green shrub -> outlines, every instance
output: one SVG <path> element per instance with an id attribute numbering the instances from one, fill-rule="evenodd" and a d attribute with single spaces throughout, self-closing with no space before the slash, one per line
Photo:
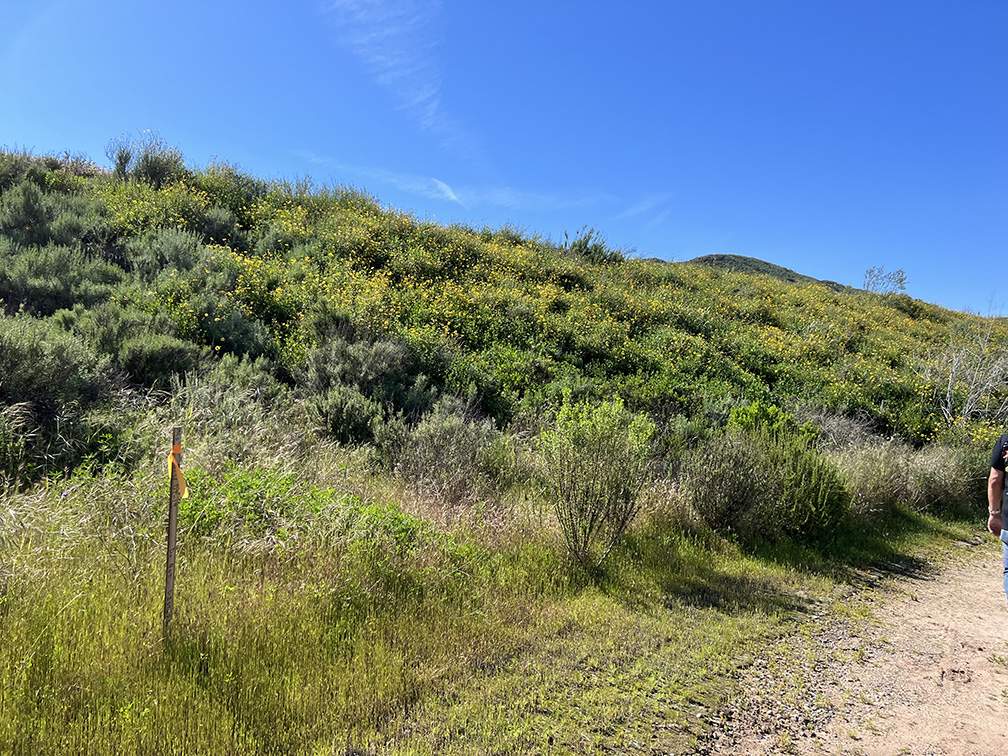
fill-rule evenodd
<path id="1" fill-rule="evenodd" d="M 149 387 L 168 388 L 173 375 L 185 373 L 195 369 L 199 364 L 204 349 L 194 344 L 163 333 L 149 333 L 124 340 L 119 348 L 118 361 L 120 365 L 136 383 Z"/>
<path id="2" fill-rule="evenodd" d="M 748 405 L 732 407 L 727 420 L 727 427 L 741 430 L 748 433 L 765 432 L 772 436 L 783 435 L 799 435 L 813 441 L 819 432 L 813 423 L 806 423 L 800 427 L 792 414 L 775 405 L 757 400 Z"/>
<path id="3" fill-rule="evenodd" d="M 129 135 L 122 135 L 110 141 L 106 148 L 106 156 L 113 162 L 113 176 L 121 180 L 131 178 L 136 181 L 146 183 L 157 189 L 179 179 L 188 177 L 189 173 L 180 150 L 169 145 L 158 133 L 147 130 L 135 139 Z"/>
<path id="4" fill-rule="evenodd" d="M 735 534 L 743 540 L 775 540 L 783 536 L 801 542 L 810 543 L 833 540 L 849 511 L 850 498 L 839 472 L 830 460 L 818 452 L 808 439 L 798 435 L 772 434 L 765 430 L 752 432 L 730 429 L 723 435 L 700 444 L 685 460 L 682 471 L 682 485 L 701 519 L 710 527 L 718 532 Z"/>
<path id="5" fill-rule="evenodd" d="M 179 522 L 181 527 L 197 535 L 229 538 L 234 535 L 258 538 L 282 539 L 293 533 L 306 518 L 316 513 L 331 500 L 332 492 L 303 482 L 300 476 L 279 467 L 244 469 L 231 465 L 218 478 L 199 468 L 188 468 L 186 475 L 190 497 L 179 502 Z"/>
<path id="6" fill-rule="evenodd" d="M 204 169 L 195 173 L 192 179 L 193 183 L 213 199 L 215 204 L 230 211 L 236 219 L 244 216 L 257 200 L 267 195 L 269 191 L 269 183 L 241 171 L 237 166 L 221 161 L 213 161 Z"/>
<path id="7" fill-rule="evenodd" d="M 52 219 L 49 225 L 48 239 L 54 244 L 85 249 L 100 254 L 111 233 L 107 223 L 105 205 L 100 201 L 81 194 L 64 194 L 52 193 L 46 197 L 45 203 Z"/>
<path id="8" fill-rule="evenodd" d="M 340 443 L 369 442 L 373 441 L 385 421 L 385 414 L 382 405 L 361 393 L 356 387 L 340 383 L 331 384 L 323 393 L 308 398 L 309 405 L 315 412 L 327 434 Z"/>
<path id="9" fill-rule="evenodd" d="M 411 482 L 423 493 L 449 505 L 472 504 L 493 490 L 488 459 L 491 449 L 500 436 L 492 420 L 479 417 L 473 409 L 454 397 L 446 397 L 441 399 L 427 415 L 410 430 L 401 449 L 396 453 L 395 471 Z"/>
<path id="10" fill-rule="evenodd" d="M 37 159 L 27 151 L 23 150 L 18 152 L 0 151 L 0 193 L 5 192 L 12 187 L 18 184 L 27 177 L 29 173 L 37 163 Z M 36 168 L 35 184 L 39 184 L 44 173 Z"/>
<path id="11" fill-rule="evenodd" d="M 726 427 L 739 429 L 749 433 L 763 428 L 771 433 L 786 432 L 793 432 L 796 428 L 794 417 L 775 405 L 769 404 L 757 400 L 746 406 L 738 406 L 731 408 Z"/>
<path id="12" fill-rule="evenodd" d="M 207 211 L 200 225 L 199 230 L 206 242 L 221 244 L 229 244 L 236 235 L 238 230 L 238 224 L 236 216 L 230 209 L 215 205 Z"/>
<path id="13" fill-rule="evenodd" d="M 391 413 L 402 412 L 408 419 L 415 420 L 430 408 L 437 396 L 437 392 L 423 373 L 421 364 L 406 344 L 398 341 L 386 340 L 379 341 L 351 340 L 334 334 L 326 343 L 308 353 L 298 379 L 304 391 L 310 396 L 324 396 L 335 390 L 328 403 L 335 406 L 351 402 L 347 406 L 356 407 L 351 414 L 357 418 L 360 410 L 371 417 L 373 406 Z M 352 394 L 360 395 L 368 400 L 366 404 L 361 404 Z"/>
<path id="14" fill-rule="evenodd" d="M 108 300 L 126 282 L 127 276 L 120 267 L 95 259 L 90 259 L 78 249 L 50 245 L 39 249 L 14 251 L 0 239 L 0 299 L 8 312 L 14 312 L 20 308 L 39 316 L 48 316 L 60 309 L 72 308 L 76 305 L 90 307 Z"/>
<path id="15" fill-rule="evenodd" d="M 203 255 L 199 236 L 191 231 L 170 227 L 158 229 L 146 236 L 129 241 L 127 249 L 128 258 L 133 269 L 145 282 L 152 282 L 163 272 L 172 270 L 185 271 L 192 270 L 201 260 Z"/>
<path id="16" fill-rule="evenodd" d="M 781 490 L 769 513 L 771 520 L 779 523 L 784 533 L 796 541 L 808 543 L 829 542 L 835 539 L 849 512 L 850 496 L 834 463 L 816 449 L 806 437 L 782 435 L 770 444 L 770 464 L 780 477 Z"/>
<path id="17" fill-rule="evenodd" d="M 41 321 L 25 315 L 13 317 L 0 316 L 0 404 L 6 405 L 27 402 L 38 423 L 49 424 L 78 412 L 99 400 L 110 389 L 109 361 L 101 359 L 78 338 L 47 321 Z"/>
<path id="18" fill-rule="evenodd" d="M 541 434 L 538 441 L 539 476 L 547 495 L 552 501 L 569 554 L 581 565 L 590 568 L 599 566 L 623 535 L 639 508 L 638 497 L 649 477 L 648 456 L 655 425 L 644 417 L 626 411 L 620 399 L 597 404 L 565 402 L 558 413 L 555 426 Z"/>
<path id="19" fill-rule="evenodd" d="M 565 241 L 563 249 L 576 258 L 592 264 L 615 264 L 623 262 L 627 256 L 623 251 L 609 247 L 604 237 L 594 229 L 586 226 L 579 232 L 577 237 L 573 242 L 569 242 L 565 231 Z"/>
<path id="20" fill-rule="evenodd" d="M 22 246 L 43 245 L 49 240 L 49 217 L 43 201 L 43 192 L 36 184 L 28 180 L 24 180 L 12 189 L 4 193 L 0 199 L 0 234 L 7 236 L 17 244 Z"/>
<path id="21" fill-rule="evenodd" d="M 24 428 L 25 438 L 6 453 L 15 455 L 23 482 L 33 481 L 48 473 L 67 471 L 86 458 L 102 464 L 118 457 L 118 446 L 133 418 L 125 410 L 107 413 L 102 410 L 114 400 L 112 374 L 108 360 L 98 356 L 78 337 L 63 330 L 51 320 L 43 321 L 24 315 L 13 317 L 0 316 L 0 408 L 18 406 L 17 411 L 7 409 L 5 434 L 9 435 L 13 429 Z"/>
<path id="22" fill-rule="evenodd" d="M 269 330 L 261 321 L 247 314 L 244 310 L 234 307 L 233 303 L 206 295 L 196 295 L 192 301 L 193 310 L 197 313 L 199 325 L 203 333 L 204 342 L 213 348 L 216 353 L 228 353 L 253 359 L 265 356 L 276 358 L 276 348 Z"/>

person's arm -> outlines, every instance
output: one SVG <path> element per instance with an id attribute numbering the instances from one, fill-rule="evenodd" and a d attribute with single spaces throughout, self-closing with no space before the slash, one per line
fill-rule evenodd
<path id="1" fill-rule="evenodd" d="M 989 514 L 987 526 L 989 531 L 999 536 L 1002 528 L 1001 504 L 1005 483 L 1005 472 L 991 467 L 988 483 L 988 514 Z"/>

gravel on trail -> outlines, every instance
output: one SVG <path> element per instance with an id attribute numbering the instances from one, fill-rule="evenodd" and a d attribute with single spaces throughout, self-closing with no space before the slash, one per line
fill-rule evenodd
<path id="1" fill-rule="evenodd" d="M 881 756 L 991 755 L 1008 753 L 1008 607 L 1003 589 L 1000 542 L 978 533 L 971 542 L 959 542 L 957 555 L 939 567 L 894 565 L 889 569 L 862 571 L 828 603 L 813 606 L 798 628 L 758 657 L 744 659 L 741 671 L 742 694 L 732 706 L 719 712 L 698 714 L 704 725 L 693 754 Z"/>

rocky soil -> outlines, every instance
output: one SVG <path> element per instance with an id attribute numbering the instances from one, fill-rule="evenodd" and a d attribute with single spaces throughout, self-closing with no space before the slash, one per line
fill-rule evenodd
<path id="1" fill-rule="evenodd" d="M 744 660 L 743 693 L 736 705 L 709 718 L 696 754 L 896 755 L 992 755 L 1008 753 L 1008 607 L 1002 585 L 1001 543 L 979 533 L 971 543 L 959 543 L 956 556 L 938 568 L 921 565 L 894 565 L 889 569 L 863 572 L 830 603 L 814 607 L 800 629 L 760 657 Z"/>

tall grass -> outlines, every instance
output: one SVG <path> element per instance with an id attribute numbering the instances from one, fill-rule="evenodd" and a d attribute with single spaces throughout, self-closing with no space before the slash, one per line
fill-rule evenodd
<path id="1" fill-rule="evenodd" d="M 899 505 L 922 511 L 967 513 L 979 508 L 985 500 L 984 490 L 987 473 L 985 449 L 959 445 L 936 444 L 922 449 L 914 449 L 896 441 L 878 439 L 839 451 L 834 458 L 852 495 L 852 507 L 859 516 L 871 516 L 884 513 Z"/>
<path id="2" fill-rule="evenodd" d="M 321 743 L 329 749 L 348 742 L 377 745 L 386 737 L 382 725 L 437 691 L 435 680 L 456 677 L 510 653 L 536 616 L 536 594 L 551 590 L 553 569 L 527 561 L 554 558 L 520 549 L 496 555 L 409 516 L 392 502 L 368 501 L 334 490 L 315 492 L 316 507 L 296 523 L 298 512 L 278 510 L 289 528 L 282 534 L 268 512 L 287 494 L 290 505 L 311 508 L 302 492 L 287 491 L 291 478 L 264 470 L 243 488 L 232 481 L 214 486 L 192 469 L 193 489 L 204 489 L 200 504 L 216 498 L 233 516 L 213 528 L 201 528 L 193 515 L 184 519 L 173 630 L 169 644 L 162 644 L 159 617 L 163 574 L 159 508 L 143 505 L 165 491 L 160 477 L 73 480 L 43 496 L 18 498 L 5 515 L 0 624 L 0 720 L 0 751 L 18 753 L 187 751 L 191 752 L 308 753 Z"/>
<path id="3" fill-rule="evenodd" d="M 687 722 L 696 700 L 713 707 L 724 700 L 737 654 L 801 606 L 790 594 L 793 577 L 730 550 L 716 555 L 667 526 L 646 525 L 620 548 L 600 584 L 569 568 L 548 534 L 527 529 L 487 540 L 474 530 L 440 530 L 379 496 L 363 500 L 351 492 L 358 471 L 325 470 L 318 479 L 344 479 L 346 488 L 305 490 L 280 469 L 236 472 L 216 484 L 187 463 L 197 504 L 225 500 L 235 515 L 207 529 L 184 517 L 172 637 L 167 644 L 160 635 L 163 579 L 162 505 L 167 486 L 160 465 L 137 476 L 78 477 L 35 493 L 10 498 L 4 512 L 0 576 L 0 749 L 6 753 L 218 753 L 344 753 L 349 749 L 396 753 L 464 753 L 473 749 L 577 751 L 584 736 L 599 747 L 622 747 L 652 731 L 651 722 Z M 286 514 L 285 535 L 258 515 L 273 508 Z M 669 747 L 690 741 L 690 734 L 660 730 Z"/>

